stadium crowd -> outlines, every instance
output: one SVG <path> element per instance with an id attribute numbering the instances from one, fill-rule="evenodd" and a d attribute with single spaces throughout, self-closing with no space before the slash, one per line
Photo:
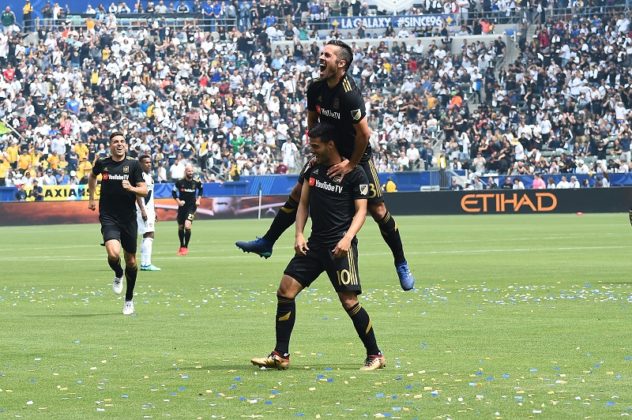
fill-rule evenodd
<path id="1" fill-rule="evenodd" d="M 120 27 L 114 13 L 104 13 L 78 27 L 67 24 L 38 26 L 36 35 L 27 36 L 5 24 L 0 39 L 0 185 L 30 184 L 37 178 L 40 185 L 85 183 L 95 157 L 106 155 L 107 134 L 114 129 L 125 131 L 131 140 L 131 155 L 151 154 L 155 162 L 157 183 L 182 178 L 187 161 L 196 165 L 204 182 L 235 180 L 244 175 L 298 172 L 305 156 L 305 89 L 310 80 L 318 76 L 317 61 L 321 38 L 302 19 L 323 19 L 308 12 L 296 21 L 292 2 L 259 2 L 257 14 L 210 32 L 190 23 L 176 29 L 154 19 L 147 28 Z M 501 36 L 486 45 L 472 36 L 459 52 L 452 49 L 452 38 L 445 26 L 428 47 L 389 27 L 395 41 L 375 44 L 359 40 L 352 42 L 354 60 L 350 70 L 366 96 L 376 166 L 380 172 L 434 169 L 466 169 L 482 178 L 488 175 L 566 174 L 624 172 L 630 171 L 632 41 L 629 14 L 620 10 L 543 22 L 532 38 L 520 36 L 518 60 L 505 64 L 506 46 Z M 469 18 L 459 34 L 479 33 L 481 21 Z M 500 2 L 484 0 L 480 7 L 496 7 Z M 248 2 L 234 2 L 235 16 L 241 16 L 240 6 Z M 281 39 L 293 41 L 283 46 L 273 40 Z M 333 30 L 327 37 L 342 35 Z M 425 1 L 425 8 L 437 3 Z"/>

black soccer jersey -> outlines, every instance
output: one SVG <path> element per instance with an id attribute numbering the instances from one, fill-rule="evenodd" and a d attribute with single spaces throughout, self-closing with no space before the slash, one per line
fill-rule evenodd
<path id="1" fill-rule="evenodd" d="M 128 180 L 132 186 L 136 186 L 140 183 L 144 182 L 143 173 L 139 163 L 136 159 L 127 157 L 118 162 L 114 161 L 110 156 L 96 160 L 92 173 L 96 176 L 101 174 L 102 176 L 99 203 L 99 209 L 101 216 L 106 215 L 114 217 L 120 220 L 136 219 L 136 194 L 125 190 L 122 186 L 122 180 Z"/>
<path id="2" fill-rule="evenodd" d="M 326 122 L 336 127 L 336 134 L 335 143 L 340 154 L 346 158 L 351 158 L 355 145 L 355 139 L 356 131 L 354 125 L 360 122 L 367 115 L 363 97 L 351 76 L 346 74 L 333 89 L 328 86 L 326 80 L 317 79 L 308 86 L 307 93 L 307 104 L 308 110 L 317 113 L 320 122 Z M 371 156 L 371 148 L 368 144 L 361 160 L 369 160 Z"/>
<path id="3" fill-rule="evenodd" d="M 309 210 L 312 221 L 312 229 L 309 241 L 309 245 L 333 247 L 344 235 L 350 226 L 355 212 L 355 199 L 367 199 L 369 195 L 368 179 L 364 171 L 359 166 L 343 177 L 342 181 L 339 181 L 339 177 L 331 178 L 327 175 L 328 166 L 318 164 L 307 170 L 305 176 L 310 188 L 309 203 Z"/>
<path id="4" fill-rule="evenodd" d="M 198 180 L 194 179 L 190 180 L 184 178 L 177 181 L 174 185 L 172 190 L 172 194 L 173 198 L 178 198 L 181 200 L 185 201 L 184 207 L 195 207 L 196 199 L 197 195 L 201 197 L 203 192 L 203 188 L 202 183 Z"/>

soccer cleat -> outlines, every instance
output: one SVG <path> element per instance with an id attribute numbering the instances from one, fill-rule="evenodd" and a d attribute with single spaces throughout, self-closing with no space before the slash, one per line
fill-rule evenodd
<path id="1" fill-rule="evenodd" d="M 123 278 L 121 277 L 114 277 L 112 285 L 112 288 L 115 294 L 121 294 L 123 289 Z"/>
<path id="2" fill-rule="evenodd" d="M 278 351 L 274 351 L 269 355 L 262 358 L 254 358 L 250 360 L 252 364 L 260 367 L 273 369 L 283 370 L 288 369 L 290 361 L 288 354 L 286 357 L 282 356 Z"/>
<path id="3" fill-rule="evenodd" d="M 133 301 L 129 300 L 131 301 L 125 301 L 123 309 L 123 314 L 126 315 L 131 315 L 135 313 L 134 305 Z"/>
<path id="4" fill-rule="evenodd" d="M 185 256 L 186 255 L 187 255 L 189 251 L 188 247 L 183 247 L 181 251 L 181 255 Z"/>
<path id="5" fill-rule="evenodd" d="M 396 264 L 396 269 L 399 279 L 401 287 L 404 291 L 407 291 L 413 289 L 415 284 L 415 279 L 410 270 L 407 262 L 405 261 L 399 264 Z"/>
<path id="6" fill-rule="evenodd" d="M 148 265 L 141 265 L 141 271 L 161 271 L 161 269 L 157 267 L 152 264 Z"/>
<path id="7" fill-rule="evenodd" d="M 386 365 L 385 357 L 380 353 L 376 355 L 371 355 L 367 356 L 364 365 L 359 369 L 362 371 L 371 371 L 381 369 L 385 367 Z"/>
<path id="8" fill-rule="evenodd" d="M 184 249 L 184 247 L 180 247 L 177 253 L 177 254 L 183 256 L 181 255 L 185 255 L 184 252 L 185 247 Z"/>
<path id="9" fill-rule="evenodd" d="M 255 253 L 262 257 L 267 259 L 272 255 L 273 249 L 273 245 L 263 238 L 258 237 L 252 241 L 238 241 L 234 244 L 244 252 Z"/>

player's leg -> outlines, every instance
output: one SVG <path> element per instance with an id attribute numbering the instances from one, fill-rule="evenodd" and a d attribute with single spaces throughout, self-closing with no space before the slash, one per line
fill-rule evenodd
<path id="1" fill-rule="evenodd" d="M 143 235 L 143 240 L 141 246 L 141 270 L 146 271 L 160 271 L 161 269 L 152 263 L 153 244 L 154 238 L 154 232 L 148 232 Z"/>
<path id="2" fill-rule="evenodd" d="M 352 321 L 354 327 L 366 350 L 366 357 L 364 365 L 360 370 L 373 370 L 381 368 L 385 366 L 385 358 L 378 347 L 372 323 L 368 313 L 362 306 L 357 297 L 361 292 L 361 287 L 358 266 L 358 257 L 357 244 L 353 243 L 349 252 L 345 257 L 337 258 L 331 257 L 331 263 L 327 271 L 330 280 L 339 297 L 340 302 Z"/>
<path id="3" fill-rule="evenodd" d="M 275 319 L 276 342 L 274 350 L 267 357 L 250 359 L 252 364 L 263 367 L 281 369 L 287 369 L 290 361 L 289 354 L 289 344 L 296 317 L 296 309 L 295 298 L 301 291 L 315 280 L 323 270 L 324 266 L 314 253 L 310 251 L 307 256 L 297 256 L 292 259 L 286 268 L 277 291 L 277 308 Z"/>
<path id="4" fill-rule="evenodd" d="M 181 254 L 186 255 L 188 252 L 189 242 L 190 242 L 192 231 L 192 225 L 195 215 L 195 210 L 194 210 L 189 213 L 188 214 L 186 219 L 184 223 L 184 247 Z"/>
<path id="5" fill-rule="evenodd" d="M 135 222 L 124 228 L 121 233 L 121 245 L 124 251 L 125 265 L 126 290 L 125 297 L 125 303 L 123 309 L 123 313 L 126 315 L 130 315 L 134 313 L 133 296 L 138 273 L 138 268 L 136 256 L 137 246 L 136 238 L 137 234 L 137 226 Z"/>
<path id="6" fill-rule="evenodd" d="M 293 188 L 286 202 L 275 216 L 270 227 L 263 237 L 259 237 L 252 241 L 237 241 L 236 246 L 246 252 L 250 252 L 255 253 L 265 258 L 269 258 L 272 253 L 274 244 L 285 231 L 295 222 L 296 216 L 296 212 L 300 198 L 302 184 L 297 183 Z"/>
<path id="7" fill-rule="evenodd" d="M 123 269 L 121 265 L 120 258 L 121 243 L 120 240 L 121 234 L 116 222 L 102 216 L 101 221 L 101 229 L 103 240 L 107 255 L 108 264 L 114 272 L 115 276 L 112 283 L 112 286 L 114 293 L 118 294 L 122 293 L 123 283 Z"/>
<path id="8" fill-rule="evenodd" d="M 371 215 L 378 225 L 382 236 L 391 250 L 401 287 L 405 290 L 410 290 L 414 288 L 415 280 L 410 270 L 404 254 L 403 246 L 397 224 L 388 210 L 385 205 L 378 175 L 372 161 L 360 163 L 369 179 L 370 197 L 368 201 L 368 210 Z"/>
<path id="9" fill-rule="evenodd" d="M 179 243 L 180 243 L 178 254 L 181 255 L 183 254 L 185 237 L 184 239 L 184 224 L 186 220 L 186 216 L 187 214 L 181 206 L 178 210 L 177 218 Z"/>

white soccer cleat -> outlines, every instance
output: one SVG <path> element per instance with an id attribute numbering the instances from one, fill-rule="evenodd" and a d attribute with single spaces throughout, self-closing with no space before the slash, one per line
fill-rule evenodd
<path id="1" fill-rule="evenodd" d="M 130 315 L 134 314 L 135 310 L 133 301 L 125 301 L 123 309 L 123 314 L 126 315 Z"/>
<path id="2" fill-rule="evenodd" d="M 116 294 L 121 294 L 123 289 L 123 279 L 124 278 L 114 277 L 112 285 L 113 292 Z"/>

